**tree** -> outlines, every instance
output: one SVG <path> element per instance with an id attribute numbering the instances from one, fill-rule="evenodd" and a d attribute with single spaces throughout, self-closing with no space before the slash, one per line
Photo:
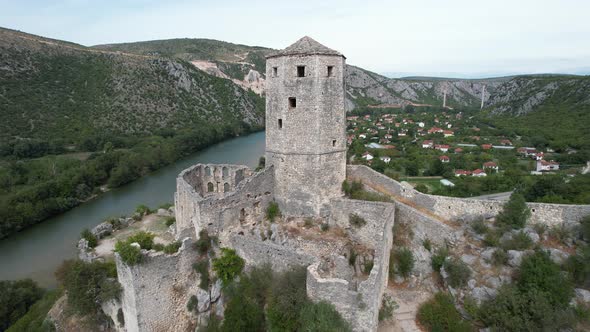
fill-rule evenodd
<path id="1" fill-rule="evenodd" d="M 13 324 L 21 317 L 26 314 L 28 310 L 35 302 L 41 298 L 43 294 L 43 290 L 37 286 L 35 282 L 30 279 L 22 279 L 24 280 L 8 281 L 0 281 L 0 331 L 3 331 Z"/>
<path id="2" fill-rule="evenodd" d="M 496 220 L 500 223 L 515 229 L 519 229 L 524 227 L 531 213 L 522 194 L 515 192 L 510 196 L 509 202 L 505 203 L 502 211 L 497 215 Z"/>

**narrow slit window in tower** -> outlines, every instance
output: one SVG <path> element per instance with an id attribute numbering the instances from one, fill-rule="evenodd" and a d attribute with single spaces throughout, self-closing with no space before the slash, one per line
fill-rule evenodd
<path id="1" fill-rule="evenodd" d="M 297 66 L 297 77 L 305 77 L 305 66 Z"/>
<path id="2" fill-rule="evenodd" d="M 332 77 L 333 75 L 333 70 L 334 66 L 327 66 L 327 75 L 328 77 Z"/>
<path id="3" fill-rule="evenodd" d="M 289 102 L 289 108 L 296 108 L 297 104 L 296 102 L 296 98 L 294 97 L 290 97 L 288 98 Z"/>
<path id="4" fill-rule="evenodd" d="M 278 75 L 278 67 L 272 67 L 272 75 L 273 77 L 277 77 Z"/>
<path id="5" fill-rule="evenodd" d="M 282 129 L 283 125 L 283 123 L 282 119 L 278 119 L 278 128 L 281 129 Z"/>
<path id="6" fill-rule="evenodd" d="M 336 145 L 336 140 L 332 140 L 332 146 L 335 147 Z"/>

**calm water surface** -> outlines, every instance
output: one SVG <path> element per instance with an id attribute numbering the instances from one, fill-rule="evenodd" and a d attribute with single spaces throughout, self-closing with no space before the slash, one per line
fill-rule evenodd
<path id="1" fill-rule="evenodd" d="M 47 220 L 0 242 L 0 280 L 27 278 L 32 278 L 45 287 L 55 286 L 54 271 L 62 261 L 76 256 L 75 245 L 83 228 L 91 228 L 110 217 L 131 214 L 140 203 L 154 208 L 163 203 L 172 202 L 175 189 L 175 180 L 180 171 L 196 163 L 227 163 L 248 165 L 253 168 L 257 165 L 259 157 L 264 154 L 265 140 L 264 131 L 219 143 L 148 175 L 130 184 L 105 193 L 98 198 L 77 207 L 63 214 Z"/>

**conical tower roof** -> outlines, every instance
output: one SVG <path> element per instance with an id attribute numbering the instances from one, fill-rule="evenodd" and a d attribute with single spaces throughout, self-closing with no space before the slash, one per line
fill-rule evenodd
<path id="1" fill-rule="evenodd" d="M 273 57 L 293 55 L 327 55 L 344 56 L 337 51 L 336 51 L 325 46 L 308 36 L 303 37 L 291 45 L 284 49 L 271 54 L 266 57 L 268 58 Z"/>

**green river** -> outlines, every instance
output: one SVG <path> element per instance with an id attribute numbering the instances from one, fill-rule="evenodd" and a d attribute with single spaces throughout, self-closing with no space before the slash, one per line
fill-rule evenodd
<path id="1" fill-rule="evenodd" d="M 61 215 L 54 217 L 3 240 L 0 240 L 0 280 L 30 278 L 37 281 L 42 287 L 55 287 L 54 272 L 63 260 L 76 257 L 76 244 L 83 229 L 93 227 L 109 217 L 131 214 L 140 203 L 153 208 L 163 203 L 172 202 L 175 189 L 175 180 L 180 171 L 196 163 L 226 163 L 247 165 L 253 168 L 257 165 L 259 157 L 264 154 L 265 140 L 264 132 L 257 133 L 221 142 L 150 174 L 127 185 L 110 191 Z"/>

